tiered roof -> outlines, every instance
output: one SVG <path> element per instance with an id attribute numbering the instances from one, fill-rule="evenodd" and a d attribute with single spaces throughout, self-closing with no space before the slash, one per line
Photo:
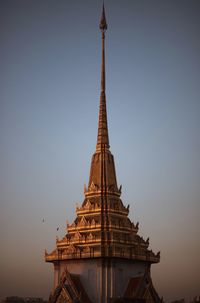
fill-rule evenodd
<path id="1" fill-rule="evenodd" d="M 100 23 L 100 28 L 102 36 L 102 56 L 101 79 L 101 89 L 99 113 L 98 132 L 97 139 L 96 150 L 92 157 L 88 187 L 85 186 L 84 192 L 85 198 L 81 207 L 76 207 L 76 218 L 72 224 L 67 224 L 67 233 L 62 240 L 57 240 L 57 248 L 50 254 L 46 253 L 45 258 L 47 262 L 55 262 L 59 260 L 107 257 L 117 258 L 121 258 L 137 260 L 155 263 L 159 262 L 160 257 L 160 253 L 155 254 L 148 249 L 149 243 L 149 239 L 145 240 L 138 235 L 138 222 L 136 225 L 128 219 L 129 210 L 129 206 L 125 206 L 120 198 L 121 194 L 121 186 L 118 187 L 116 178 L 114 158 L 110 151 L 108 129 L 106 106 L 105 81 L 105 33 L 107 26 L 104 7 Z"/>

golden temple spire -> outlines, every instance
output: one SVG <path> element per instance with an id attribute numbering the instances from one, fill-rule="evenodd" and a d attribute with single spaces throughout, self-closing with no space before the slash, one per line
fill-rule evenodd
<path id="1" fill-rule="evenodd" d="M 107 27 L 104 4 L 103 6 L 102 13 L 99 27 L 101 31 L 102 37 L 102 53 L 101 76 L 101 89 L 99 110 L 98 131 L 96 149 L 95 153 L 93 155 L 91 163 L 90 174 L 88 189 L 85 188 L 85 196 L 89 196 L 98 194 L 102 195 L 106 195 L 108 192 L 118 196 L 120 196 L 120 192 L 117 186 L 117 183 L 115 169 L 114 158 L 109 149 L 109 141 L 107 121 L 106 101 L 105 86 L 105 32 Z"/>
<path id="2" fill-rule="evenodd" d="M 155 255 L 152 251 L 148 249 L 149 243 L 149 239 L 145 240 L 138 235 L 138 222 L 136 225 L 128 219 L 129 209 L 129 204 L 126 208 L 121 199 L 121 185 L 118 189 L 116 176 L 114 158 L 109 148 L 109 142 L 107 122 L 105 87 L 105 32 L 107 28 L 104 5 L 100 22 L 100 28 L 102 36 L 102 55 L 101 78 L 101 88 L 97 143 L 96 150 L 92 156 L 88 186 L 84 185 L 84 192 L 85 198 L 81 206 L 76 206 L 76 212 L 77 216 L 72 224 L 67 223 L 67 233 L 62 240 L 57 239 L 56 243 L 57 247 L 53 252 L 49 254 L 45 252 L 45 261 L 54 263 L 55 269 L 55 286 L 54 293 L 50 300 L 53 303 L 57 303 L 61 299 L 57 295 L 58 289 L 62 289 L 64 278 L 71 288 L 66 288 L 66 295 L 73 300 L 74 294 L 76 295 L 75 280 L 80 289 L 80 281 L 78 277 L 85 279 L 83 272 L 91 269 L 95 273 L 94 278 L 86 280 L 86 284 L 91 295 L 93 287 L 93 302 L 107 302 L 120 294 L 114 291 L 117 287 L 122 290 L 119 284 L 121 280 L 121 273 L 128 270 L 126 277 L 126 284 L 129 285 L 130 274 L 139 268 L 145 273 L 146 269 L 150 270 L 150 264 L 159 262 L 160 258 L 160 253 Z M 92 302 L 86 296 L 82 297 L 82 291 L 78 300 L 81 302 Z M 73 275 L 74 269 L 74 265 L 78 263 L 82 265 L 77 267 L 77 274 Z M 67 270 L 62 277 L 62 272 L 67 263 Z M 141 281 L 147 278 L 145 275 Z M 163 303 L 156 299 L 156 302 Z M 149 279 L 147 283 L 152 283 Z M 142 277 L 142 273 L 138 277 Z"/>
<path id="3" fill-rule="evenodd" d="M 101 18 L 99 27 L 101 31 L 102 35 L 102 55 L 101 76 L 101 92 L 100 99 L 99 116 L 98 129 L 97 144 L 96 148 L 97 150 L 101 150 L 102 148 L 109 149 L 109 138 L 108 134 L 107 117 L 106 105 L 105 84 L 105 32 L 107 28 L 107 24 L 106 21 L 104 3 L 103 6 Z"/>

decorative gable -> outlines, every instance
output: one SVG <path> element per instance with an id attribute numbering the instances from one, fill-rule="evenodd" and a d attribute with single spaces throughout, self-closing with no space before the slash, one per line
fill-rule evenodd
<path id="1" fill-rule="evenodd" d="M 76 249 L 74 245 L 69 245 L 67 249 L 67 253 L 75 253 L 76 251 Z"/>
<path id="2" fill-rule="evenodd" d="M 83 216 L 78 224 L 79 227 L 83 227 L 87 226 L 88 222 L 87 224 L 87 221 L 84 216 Z"/>

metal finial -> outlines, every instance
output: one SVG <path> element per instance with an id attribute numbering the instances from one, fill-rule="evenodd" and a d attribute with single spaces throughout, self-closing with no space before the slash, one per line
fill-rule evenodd
<path id="1" fill-rule="evenodd" d="M 103 6 L 101 18 L 99 27 L 103 32 L 106 31 L 107 27 L 106 19 L 105 15 L 105 11 L 104 4 L 103 2 Z"/>

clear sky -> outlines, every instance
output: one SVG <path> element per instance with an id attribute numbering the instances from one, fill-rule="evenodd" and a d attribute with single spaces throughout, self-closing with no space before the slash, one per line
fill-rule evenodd
<path id="1" fill-rule="evenodd" d="M 48 297 L 53 281 L 53 266 L 44 262 L 44 249 L 50 252 L 55 248 L 56 234 L 60 237 L 65 234 L 66 220 L 72 222 L 75 217 L 75 205 L 83 201 L 83 187 L 88 181 L 91 155 L 95 150 L 100 89 L 101 38 L 98 26 L 102 4 L 101 0 L 0 0 L 0 7 L 0 208 L 0 297 L 11 295 Z M 150 246 L 154 252 L 161 251 L 161 263 L 152 266 L 153 282 L 159 294 L 167 301 L 184 297 L 188 300 L 200 292 L 200 135 L 200 0 L 167 0 L 105 0 L 108 29 L 106 36 L 106 78 L 108 119 L 111 150 L 115 157 L 118 185 L 122 184 L 122 198 L 125 205 L 130 204 L 130 218 L 135 222 L 140 221 L 139 234 L 145 238 L 150 237 Z"/>

